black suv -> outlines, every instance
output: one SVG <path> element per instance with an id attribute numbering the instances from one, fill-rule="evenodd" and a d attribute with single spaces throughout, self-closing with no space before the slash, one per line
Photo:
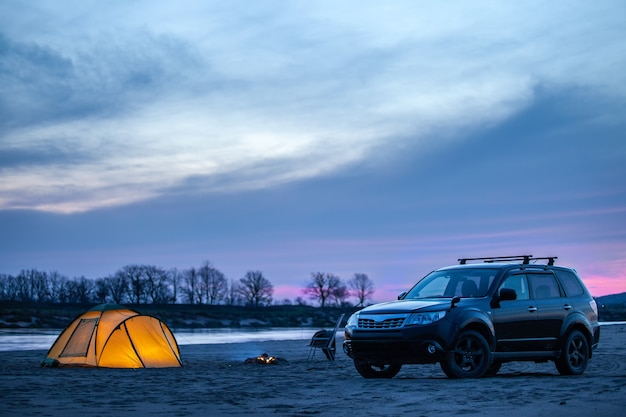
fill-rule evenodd
<path id="1" fill-rule="evenodd" d="M 554 265 L 556 257 L 535 258 L 528 254 L 524 256 L 459 259 L 460 264 L 435 270 L 422 279 L 409 291 L 400 295 L 398 301 L 373 305 L 360 310 L 349 318 L 345 328 L 344 352 L 354 361 L 355 368 L 364 378 L 393 378 L 404 364 L 438 363 L 449 378 L 478 377 L 497 374 L 502 363 L 510 361 L 553 361 L 561 375 L 581 375 L 599 342 L 598 307 L 574 269 Z"/>

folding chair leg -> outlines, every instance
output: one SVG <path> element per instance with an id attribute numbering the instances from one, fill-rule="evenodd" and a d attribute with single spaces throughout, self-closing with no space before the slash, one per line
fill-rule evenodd
<path id="1" fill-rule="evenodd" d="M 327 359 L 333 361 L 335 360 L 335 349 L 329 348 L 323 348 L 323 351 Z"/>

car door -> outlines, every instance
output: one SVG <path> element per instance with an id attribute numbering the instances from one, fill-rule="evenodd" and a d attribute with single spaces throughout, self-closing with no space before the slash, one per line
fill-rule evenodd
<path id="1" fill-rule="evenodd" d="M 537 315 L 537 306 L 530 296 L 530 290 L 527 275 L 523 273 L 507 276 L 498 289 L 498 294 L 502 288 L 514 289 L 518 297 L 514 300 L 501 300 L 492 310 L 493 320 L 496 336 L 496 352 L 528 351 L 534 350 L 535 326 Z"/>
<path id="2" fill-rule="evenodd" d="M 558 339 L 560 335 L 563 324 L 569 314 L 573 310 L 571 304 L 564 294 L 560 287 L 556 278 L 552 272 L 546 272 L 542 273 L 527 273 L 532 295 L 537 305 L 537 319 L 535 329 L 535 334 L 537 350 L 547 351 L 556 349 Z"/>

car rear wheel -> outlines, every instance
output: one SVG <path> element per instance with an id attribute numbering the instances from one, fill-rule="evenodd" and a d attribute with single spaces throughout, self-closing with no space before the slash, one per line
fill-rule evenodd
<path id="1" fill-rule="evenodd" d="M 393 378 L 399 372 L 401 368 L 401 364 L 375 364 L 359 361 L 354 361 L 354 365 L 359 374 L 365 378 Z"/>
<path id="2" fill-rule="evenodd" d="M 556 368 L 561 375 L 581 375 L 585 370 L 589 360 L 589 344 L 585 336 L 579 330 L 574 330 L 568 334 L 562 349 L 560 358 L 555 361 Z"/>
<path id="3" fill-rule="evenodd" d="M 452 351 L 450 351 L 445 359 L 441 361 L 440 365 L 444 373 L 450 378 L 478 378 L 484 375 L 487 371 L 490 365 L 490 347 L 486 339 L 480 333 L 471 330 L 467 330 L 460 333 L 457 338 Z"/>

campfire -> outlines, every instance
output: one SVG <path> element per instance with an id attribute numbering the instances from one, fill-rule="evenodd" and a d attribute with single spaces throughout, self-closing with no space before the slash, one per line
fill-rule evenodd
<path id="1" fill-rule="evenodd" d="M 262 354 L 256 357 L 245 359 L 245 363 L 249 364 L 272 365 L 276 365 L 282 363 L 289 363 L 285 360 L 274 356 L 271 356 L 266 353 L 262 353 Z"/>

